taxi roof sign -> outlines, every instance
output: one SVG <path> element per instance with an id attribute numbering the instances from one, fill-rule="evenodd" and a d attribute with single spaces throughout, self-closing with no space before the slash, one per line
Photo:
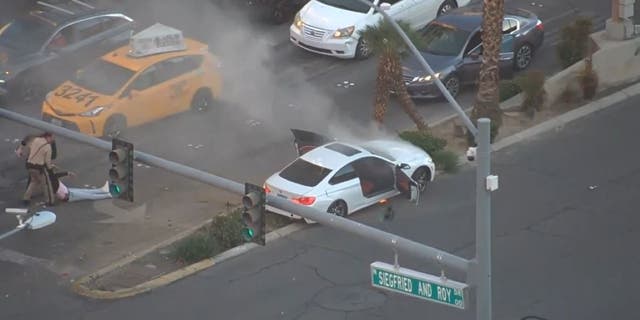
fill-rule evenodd
<path id="1" fill-rule="evenodd" d="M 129 54 L 134 57 L 142 57 L 155 54 L 168 52 L 185 50 L 186 48 L 182 31 L 159 23 L 157 23 L 132 36 L 130 40 L 130 50 Z"/>

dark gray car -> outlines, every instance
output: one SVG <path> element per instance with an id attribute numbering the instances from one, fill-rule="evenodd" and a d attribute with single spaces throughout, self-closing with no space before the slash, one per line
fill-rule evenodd
<path id="1" fill-rule="evenodd" d="M 78 0 L 64 3 L 39 2 L 40 6 L 26 14 L 20 16 L 0 28 L 0 95 L 13 97 L 17 101 L 27 101 L 41 98 L 48 89 L 65 80 L 80 66 L 97 57 L 127 42 L 135 25 L 130 17 L 116 11 L 96 9 L 93 5 Z"/>
<path id="2" fill-rule="evenodd" d="M 427 25 L 422 31 L 426 44 L 421 50 L 422 55 L 453 96 L 457 95 L 464 84 L 473 84 L 477 81 L 482 59 L 481 27 L 482 21 L 482 8 L 473 6 L 457 9 L 439 17 Z M 507 8 L 505 12 L 503 23 L 503 37 L 499 61 L 501 78 L 507 78 L 512 77 L 514 71 L 526 69 L 530 64 L 535 50 L 542 45 L 544 37 L 544 31 L 542 23 L 536 15 L 526 10 Z M 433 80 L 420 65 L 415 57 L 408 56 L 403 61 L 403 77 L 409 94 L 414 98 L 434 98 L 442 95 Z"/>

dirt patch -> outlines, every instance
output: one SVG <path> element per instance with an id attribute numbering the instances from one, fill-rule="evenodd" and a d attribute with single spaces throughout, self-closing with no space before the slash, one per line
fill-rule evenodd
<path id="1" fill-rule="evenodd" d="M 503 122 L 495 139 L 494 143 L 504 138 L 515 134 L 579 107 L 590 102 L 585 100 L 576 100 L 568 102 L 557 102 L 546 106 L 532 117 L 523 112 L 521 112 L 519 106 L 514 106 L 504 109 L 502 120 Z M 446 149 L 462 154 L 467 150 L 468 146 L 466 134 L 466 129 L 459 118 L 456 117 L 431 128 L 433 135 L 447 141 Z M 594 100 L 607 95 L 608 91 L 597 95 Z"/>

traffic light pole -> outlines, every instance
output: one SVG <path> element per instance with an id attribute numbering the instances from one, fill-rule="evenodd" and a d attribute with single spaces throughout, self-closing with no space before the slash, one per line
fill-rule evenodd
<path id="1" fill-rule="evenodd" d="M 457 271 L 468 273 L 471 261 L 435 248 L 389 233 L 374 228 L 351 220 L 321 212 L 308 207 L 302 207 L 282 198 L 267 194 L 267 203 L 273 206 L 290 212 L 321 224 L 363 237 L 386 247 L 391 246 L 399 251 Z M 154 167 L 160 168 L 181 176 L 213 186 L 237 194 L 244 195 L 245 189 L 244 184 L 240 183 L 196 169 L 139 151 L 134 151 L 134 159 Z M 4 109 L 0 107 L 0 117 L 8 119 L 32 127 L 48 131 L 60 136 L 110 152 L 112 147 L 110 142 L 89 136 L 57 126 Z"/>
<path id="2" fill-rule="evenodd" d="M 362 4 L 370 7 L 383 16 L 386 21 L 390 23 L 403 40 L 409 49 L 424 69 L 434 80 L 436 85 L 450 105 L 458 114 L 471 134 L 475 136 L 477 146 L 476 153 L 478 164 L 476 175 L 476 255 L 467 274 L 468 281 L 476 285 L 476 320 L 492 320 L 491 242 L 491 195 L 487 185 L 487 180 L 490 174 L 491 151 L 490 140 L 490 120 L 485 118 L 478 119 L 478 128 L 476 128 L 471 120 L 446 88 L 419 51 L 395 20 L 385 12 L 388 6 L 382 8 L 367 0 L 357 0 Z"/>

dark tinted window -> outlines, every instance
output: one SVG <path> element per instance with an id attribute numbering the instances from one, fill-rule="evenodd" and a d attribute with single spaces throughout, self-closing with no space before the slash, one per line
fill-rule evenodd
<path id="1" fill-rule="evenodd" d="M 466 42 L 469 36 L 469 32 L 456 28 L 452 26 L 439 23 L 430 23 L 423 32 L 425 43 L 423 51 L 436 55 L 455 56 L 459 54 L 463 49 Z"/>
<path id="2" fill-rule="evenodd" d="M 295 183 L 305 186 L 311 187 L 315 186 L 323 180 L 332 170 L 311 163 L 305 160 L 299 158 L 279 173 L 280 177 Z"/>
<path id="3" fill-rule="evenodd" d="M 357 0 L 317 0 L 317 1 L 325 4 L 331 6 L 342 9 L 363 13 L 367 13 L 371 8 L 368 6 L 363 4 Z"/>
<path id="4" fill-rule="evenodd" d="M 95 18 L 77 23 L 73 25 L 74 32 L 75 30 L 76 41 L 80 41 L 99 34 L 104 31 L 104 27 L 103 22 L 106 20 L 103 18 Z"/>
<path id="5" fill-rule="evenodd" d="M 161 63 L 158 72 L 158 77 L 157 82 L 159 83 L 174 78 L 192 71 L 198 68 L 202 64 L 203 56 L 184 56 L 180 57 L 172 58 Z"/>
<path id="6" fill-rule="evenodd" d="M 155 66 L 150 66 L 152 67 L 147 68 L 144 72 L 140 74 L 132 84 L 131 88 L 135 90 L 141 91 L 146 89 L 156 84 L 157 83 L 156 79 L 157 69 Z"/>
<path id="7" fill-rule="evenodd" d="M 352 156 L 356 154 L 360 153 L 360 151 L 349 146 L 339 143 L 334 143 L 326 146 L 324 147 L 342 154 L 346 156 Z"/>
<path id="8" fill-rule="evenodd" d="M 481 36 L 481 32 L 476 32 L 471 38 L 469 41 L 465 50 L 465 54 L 469 53 L 469 52 L 477 47 L 482 43 Z M 482 54 L 482 50 L 481 49 L 476 53 L 481 54 Z"/>
<path id="9" fill-rule="evenodd" d="M 125 85 L 130 78 L 134 75 L 133 71 L 106 61 L 100 59 L 94 61 L 85 68 L 77 72 L 76 77 L 74 82 L 82 87 L 95 92 L 107 95 L 112 95 Z"/>
<path id="10" fill-rule="evenodd" d="M 53 26 L 37 18 L 30 16 L 19 18 L 0 29 L 0 45 L 15 49 L 21 52 L 29 53 L 37 51 L 41 48 L 52 34 L 53 32 Z"/>
<path id="11" fill-rule="evenodd" d="M 358 176 L 357 175 L 354 169 L 351 164 L 349 164 L 344 167 L 336 172 L 335 174 L 329 181 L 330 184 L 333 185 L 354 179 Z"/>
<path id="12" fill-rule="evenodd" d="M 103 23 L 104 29 L 104 30 L 108 30 L 125 24 L 129 22 L 129 21 L 123 18 L 119 17 L 104 17 Z"/>

